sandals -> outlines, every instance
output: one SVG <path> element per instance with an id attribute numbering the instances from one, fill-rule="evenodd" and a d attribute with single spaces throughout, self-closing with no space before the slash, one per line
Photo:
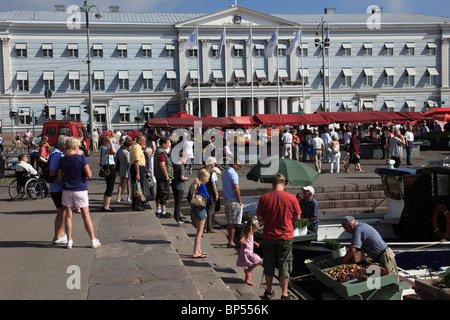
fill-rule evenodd
<path id="1" fill-rule="evenodd" d="M 193 259 L 202 259 L 207 258 L 207 256 L 205 252 L 201 252 L 203 253 L 199 256 L 192 256 Z"/>
<path id="2" fill-rule="evenodd" d="M 293 298 L 293 297 L 289 292 L 287 296 L 282 295 L 281 298 L 281 300 L 292 300 Z"/>
<path id="3" fill-rule="evenodd" d="M 270 300 L 275 294 L 275 292 L 274 291 L 270 292 L 269 292 L 266 290 L 265 289 L 264 295 L 264 299 L 266 300 Z"/>

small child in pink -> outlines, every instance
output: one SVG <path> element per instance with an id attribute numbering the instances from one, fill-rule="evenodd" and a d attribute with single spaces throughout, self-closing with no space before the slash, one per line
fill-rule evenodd
<path id="1" fill-rule="evenodd" d="M 256 218 L 250 218 L 247 222 L 242 232 L 240 242 L 240 252 L 237 260 L 236 265 L 240 267 L 249 267 L 244 270 L 245 274 L 245 284 L 252 286 L 255 284 L 251 282 L 251 273 L 255 267 L 261 264 L 262 260 L 257 254 L 253 252 L 254 246 L 260 247 L 258 243 L 254 241 L 254 234 L 257 230 L 260 227 Z"/>

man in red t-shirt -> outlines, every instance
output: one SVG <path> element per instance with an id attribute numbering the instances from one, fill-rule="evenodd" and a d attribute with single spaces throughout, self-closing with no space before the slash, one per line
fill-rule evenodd
<path id="1" fill-rule="evenodd" d="M 288 300 L 293 297 L 288 293 L 288 285 L 292 266 L 293 222 L 300 219 L 301 211 L 298 200 L 295 196 L 284 191 L 284 187 L 286 180 L 282 174 L 275 174 L 272 179 L 273 192 L 263 195 L 259 201 L 256 213 L 258 220 L 264 223 L 263 238 L 263 261 L 264 271 L 267 287 L 264 296 L 267 300 L 273 296 L 272 287 L 272 283 L 275 267 L 279 269 L 279 274 L 282 291 L 282 300 Z"/>

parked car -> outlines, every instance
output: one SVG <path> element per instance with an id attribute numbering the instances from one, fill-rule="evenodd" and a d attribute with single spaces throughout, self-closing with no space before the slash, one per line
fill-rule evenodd
<path id="1" fill-rule="evenodd" d="M 90 140 L 88 136 L 87 132 L 82 122 L 71 121 L 61 120 L 59 121 L 45 121 L 43 128 L 42 135 L 48 137 L 48 142 L 50 146 L 56 146 L 58 135 L 66 135 L 72 137 L 78 137 L 82 136 L 86 146 L 87 155 L 90 155 Z"/>
<path id="2" fill-rule="evenodd" d="M 138 131 L 133 129 L 126 129 L 124 130 L 120 130 L 122 131 L 128 136 L 129 136 L 134 140 L 137 136 L 141 134 L 142 133 Z"/>

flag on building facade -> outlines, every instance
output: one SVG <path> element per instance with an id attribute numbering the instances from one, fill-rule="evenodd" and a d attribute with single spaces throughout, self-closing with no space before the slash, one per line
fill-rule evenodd
<path id="1" fill-rule="evenodd" d="M 299 30 L 296 35 L 296 36 L 294 40 L 291 44 L 286 53 L 288 55 L 290 55 L 297 47 L 301 46 L 302 42 L 302 38 L 301 31 Z"/>
<path id="2" fill-rule="evenodd" d="M 195 29 L 191 35 L 189 36 L 188 40 L 184 43 L 180 49 L 180 53 L 181 52 L 192 49 L 196 46 L 198 45 L 198 29 Z"/>
<path id="3" fill-rule="evenodd" d="M 219 59 L 221 57 L 224 45 L 225 45 L 226 37 L 226 33 L 225 28 L 224 30 L 219 43 L 218 50 L 216 57 L 216 59 Z"/>
<path id="4" fill-rule="evenodd" d="M 278 43 L 278 30 L 276 30 L 273 34 L 267 45 L 265 49 L 265 57 L 266 59 L 274 56 L 274 50 L 275 49 Z"/>

